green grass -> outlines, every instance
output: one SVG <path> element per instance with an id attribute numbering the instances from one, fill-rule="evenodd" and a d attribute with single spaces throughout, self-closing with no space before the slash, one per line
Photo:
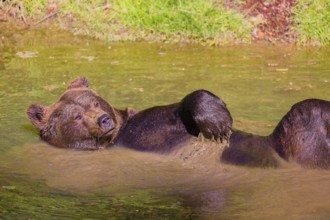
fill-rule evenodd
<path id="1" fill-rule="evenodd" d="M 224 8 L 222 0 L 109 0 L 68 0 L 64 1 L 56 0 L 53 4 L 57 5 L 59 9 L 57 22 L 61 28 L 68 29 L 76 34 L 87 35 L 110 41 L 142 40 L 163 41 L 175 42 L 178 41 L 201 43 L 211 45 L 215 45 L 233 42 L 250 42 L 252 30 L 258 26 L 248 17 L 242 12 Z M 330 45 L 330 0 L 298 0 L 297 6 L 293 8 L 294 15 L 294 25 L 291 30 L 297 33 L 297 42 L 301 44 L 324 45 Z M 0 7 L 7 11 L 10 7 L 14 6 L 22 5 L 24 10 L 17 13 L 22 19 L 22 13 L 31 23 L 39 21 L 46 16 L 49 11 L 50 1 L 46 0 L 0 0 Z M 233 1 L 239 6 L 241 1 Z"/>
<path id="2" fill-rule="evenodd" d="M 245 39 L 249 39 L 251 31 L 248 24 L 244 20 L 242 15 L 236 12 L 230 10 L 226 10 L 219 6 L 214 4 L 212 0 L 192 0 L 188 1 L 184 0 L 166 0 L 162 1 L 150 0 L 118 0 L 116 3 L 118 17 L 126 26 L 133 27 L 141 31 L 148 31 L 155 34 L 163 34 L 166 36 L 174 37 L 179 35 L 187 38 L 191 38 L 200 41 L 214 41 L 214 43 L 228 40 Z"/>
<path id="3" fill-rule="evenodd" d="M 244 19 L 243 15 L 235 11 L 222 8 L 221 4 L 214 4 L 214 0 L 191 0 L 189 1 L 181 0 L 113 0 L 109 1 L 99 0 L 94 1 L 90 0 L 69 0 L 67 1 L 59 1 L 56 3 L 60 6 L 59 21 L 61 27 L 65 27 L 68 17 L 70 17 L 72 24 L 71 31 L 77 34 L 84 34 L 110 40 L 137 40 L 141 39 L 175 41 L 181 40 L 185 41 L 212 44 L 217 44 L 242 40 L 249 41 L 252 27 Z M 38 21 L 45 15 L 48 5 L 48 1 L 44 0 L 37 0 L 33 1 L 27 0 L 14 0 L 1 2 L 7 5 L 17 5 L 21 2 L 24 7 L 24 11 L 27 16 Z"/>
<path id="4" fill-rule="evenodd" d="M 11 0 L 7 1 L 3 0 L 2 1 L 0 0 L 0 6 L 4 7 L 6 9 L 10 9 L 8 8 L 13 6 L 13 7 L 17 6 L 22 7 L 21 10 L 23 10 L 23 13 L 25 16 L 34 18 L 40 16 L 41 16 L 44 14 L 43 12 L 47 5 L 48 5 L 48 1 L 46 0 L 40 0 L 32 1 L 24 0 L 26 1 L 15 0 Z"/>
<path id="5" fill-rule="evenodd" d="M 330 45 L 330 0 L 299 0 L 297 5 L 293 10 L 295 14 L 294 20 L 296 24 L 294 28 L 299 34 L 298 39 L 301 44 L 324 45 Z"/>
<path id="6" fill-rule="evenodd" d="M 117 34 L 116 33 L 118 29 L 118 25 L 113 22 L 114 17 L 114 13 L 110 9 L 108 10 L 105 9 L 104 0 L 85 0 L 81 1 L 74 0 L 64 1 L 61 5 L 61 13 L 63 17 L 67 17 L 69 15 L 73 20 L 73 24 L 72 31 L 77 34 L 81 34 L 86 35 L 93 36 L 97 38 L 103 38 L 101 39 L 109 38 L 109 35 Z M 65 19 L 61 21 L 65 24 Z"/>

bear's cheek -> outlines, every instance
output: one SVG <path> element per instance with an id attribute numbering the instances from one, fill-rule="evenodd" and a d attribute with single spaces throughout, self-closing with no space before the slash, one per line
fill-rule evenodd
<path id="1" fill-rule="evenodd" d="M 61 136 L 65 142 L 70 143 L 74 142 L 79 141 L 90 138 L 91 136 L 87 127 L 82 123 L 77 123 L 73 122 L 71 123 L 66 123 L 59 127 Z"/>

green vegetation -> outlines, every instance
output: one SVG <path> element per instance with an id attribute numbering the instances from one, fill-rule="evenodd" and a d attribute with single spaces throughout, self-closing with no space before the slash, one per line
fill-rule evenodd
<path id="1" fill-rule="evenodd" d="M 245 20 L 243 15 L 237 11 L 226 9 L 219 3 L 216 4 L 213 0 L 193 0 L 189 1 L 179 0 L 154 1 L 152 0 L 114 0 L 110 1 L 98 0 L 94 1 L 88 0 L 75 1 L 71 0 L 54 3 L 49 3 L 45 0 L 38 0 L 34 1 L 24 0 L 22 1 L 14 0 L 1 3 L 8 7 L 20 5 L 18 14 L 24 14 L 39 24 L 45 16 L 58 11 L 59 19 L 56 20 L 62 28 L 68 28 L 76 34 L 82 34 L 112 41 L 125 40 L 137 40 L 144 39 L 162 41 L 177 41 L 194 42 L 210 44 L 218 44 L 236 41 L 249 41 L 252 29 L 252 26 Z"/>
<path id="2" fill-rule="evenodd" d="M 294 28 L 299 34 L 298 38 L 299 42 L 303 44 L 324 45 L 330 45 L 330 0 L 299 0 L 297 5 L 294 9 L 295 16 L 294 19 L 296 25 Z"/>
<path id="3" fill-rule="evenodd" d="M 79 17 L 76 32 L 95 36 L 111 40 L 136 40 L 140 39 L 163 40 L 175 41 L 180 40 L 216 44 L 239 39 L 243 39 L 248 40 L 251 32 L 244 20 L 242 15 L 234 11 L 226 10 L 214 4 L 212 0 L 194 0 L 190 1 L 178 0 L 157 1 L 149 0 L 114 0 L 110 3 L 106 4 L 100 1 L 88 1 L 76 4 L 76 1 L 68 1 L 62 5 L 63 13 L 72 13 Z"/>
<path id="4" fill-rule="evenodd" d="M 147 30 L 151 33 L 162 34 L 173 37 L 180 35 L 186 38 L 191 38 L 203 41 L 207 41 L 212 39 L 214 43 L 217 43 L 228 40 L 243 39 L 249 39 L 251 31 L 246 22 L 244 22 L 242 15 L 236 12 L 230 10 L 226 10 L 218 5 L 215 5 L 212 0 L 193 0 L 189 1 L 181 0 L 168 0 L 164 1 L 144 0 L 117 0 L 117 6 L 122 13 L 118 13 L 118 17 L 125 25 L 134 27 L 138 30 L 143 31 Z"/>
<path id="5" fill-rule="evenodd" d="M 47 7 L 48 3 L 49 2 L 45 0 L 29 1 L 24 1 L 14 0 L 12 1 L 8 1 L 10 2 L 14 5 L 21 5 L 18 7 L 23 7 L 23 14 L 24 12 L 30 17 L 34 17 L 43 16 L 44 9 Z"/>
<path id="6" fill-rule="evenodd" d="M 253 30 L 257 30 L 259 23 L 253 18 L 247 16 L 248 12 L 244 11 L 242 1 L 233 1 L 229 7 L 224 0 L 193 0 L 189 1 L 179 0 L 97 0 L 73 0 L 61 1 L 37 0 L 33 1 L 27 0 L 0 0 L 0 9 L 6 12 L 13 12 L 14 16 L 33 26 L 55 21 L 61 28 L 69 30 L 76 34 L 87 35 L 110 41 L 143 40 L 179 42 L 194 42 L 211 45 L 216 45 L 231 42 L 249 42 L 252 38 Z M 298 0 L 297 5 L 293 8 L 294 18 L 294 24 L 290 33 L 297 37 L 296 41 L 301 44 L 326 45 L 330 44 L 330 0 Z"/>

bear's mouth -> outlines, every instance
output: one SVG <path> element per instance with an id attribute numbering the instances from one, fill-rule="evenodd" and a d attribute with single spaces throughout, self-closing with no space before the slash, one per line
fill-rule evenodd
<path id="1" fill-rule="evenodd" d="M 113 127 L 109 129 L 103 133 L 98 137 L 100 139 L 108 134 L 116 128 L 114 127 Z"/>

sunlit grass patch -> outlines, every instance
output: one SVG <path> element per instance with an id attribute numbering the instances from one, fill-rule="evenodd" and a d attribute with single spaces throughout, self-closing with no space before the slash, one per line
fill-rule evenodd
<path id="1" fill-rule="evenodd" d="M 6 1 L 0 0 L 1 4 L 7 9 L 14 8 L 20 15 L 15 17 L 24 20 L 24 23 L 31 25 L 43 23 L 48 20 L 50 14 L 52 18 L 57 17 L 56 21 L 61 28 L 68 29 L 74 33 L 92 36 L 112 41 L 125 40 L 139 40 L 170 41 L 174 42 L 179 41 L 205 43 L 210 45 L 240 41 L 250 41 L 252 27 L 242 13 L 223 7 L 222 0 L 215 1 L 211 0 L 193 0 L 189 1 L 179 0 L 105 0 L 71 0 L 61 1 L 37 0 L 33 1 L 27 0 L 18 0 Z"/>
<path id="2" fill-rule="evenodd" d="M 36 17 L 41 15 L 44 14 L 43 11 L 46 7 L 48 5 L 48 1 L 46 0 L 25 1 L 16 0 L 13 0 L 9 1 L 3 1 L 3 4 L 8 7 L 8 8 L 12 6 L 16 6 L 20 7 L 21 12 L 25 14 L 25 16 L 30 17 Z"/>
<path id="3" fill-rule="evenodd" d="M 91 1 L 93 0 L 78 1 L 70 0 L 68 1 L 64 1 L 61 5 L 61 13 L 63 17 L 62 22 L 60 18 L 60 22 L 65 26 L 68 22 L 64 20 L 69 17 L 72 21 L 72 31 L 77 34 L 80 34 L 92 36 L 99 38 L 104 38 L 111 33 L 115 32 L 116 28 L 116 25 L 110 24 L 113 18 L 113 14 L 110 10 L 110 4 L 105 4 L 105 0 L 99 0 Z"/>
<path id="4" fill-rule="evenodd" d="M 295 14 L 294 18 L 295 24 L 296 22 L 294 29 L 298 31 L 299 37 L 299 42 L 303 44 L 326 45 L 330 44 L 330 0 L 299 0 L 297 6 L 292 10 Z"/>
<path id="5" fill-rule="evenodd" d="M 234 1 L 229 7 L 224 0 L 119 0 L 32 0 L 0 0 L 0 9 L 11 16 L 19 19 L 26 25 L 31 27 L 52 21 L 60 26 L 60 28 L 67 29 L 76 34 L 86 35 L 110 41 L 145 40 L 173 42 L 195 42 L 210 45 L 215 45 L 236 42 L 249 42 L 252 37 L 252 31 L 258 26 L 242 7 L 242 1 Z M 297 4 L 292 10 L 294 23 L 289 34 L 294 33 L 293 37 L 299 44 L 318 45 L 330 45 L 330 0 L 297 0 Z"/>
<path id="6" fill-rule="evenodd" d="M 155 34 L 164 34 L 169 37 L 178 35 L 199 40 L 203 39 L 208 40 L 212 39 L 216 41 L 220 41 L 227 37 L 231 40 L 240 39 L 248 39 L 251 32 L 249 26 L 243 19 L 243 15 L 228 9 L 224 9 L 220 6 L 214 4 L 214 1 L 210 0 L 193 0 L 189 1 L 179 0 L 167 0 L 163 1 L 157 0 L 119 0 L 114 2 L 114 6 L 116 9 L 118 18 L 127 26 L 131 26 L 140 30 L 146 30 Z"/>

